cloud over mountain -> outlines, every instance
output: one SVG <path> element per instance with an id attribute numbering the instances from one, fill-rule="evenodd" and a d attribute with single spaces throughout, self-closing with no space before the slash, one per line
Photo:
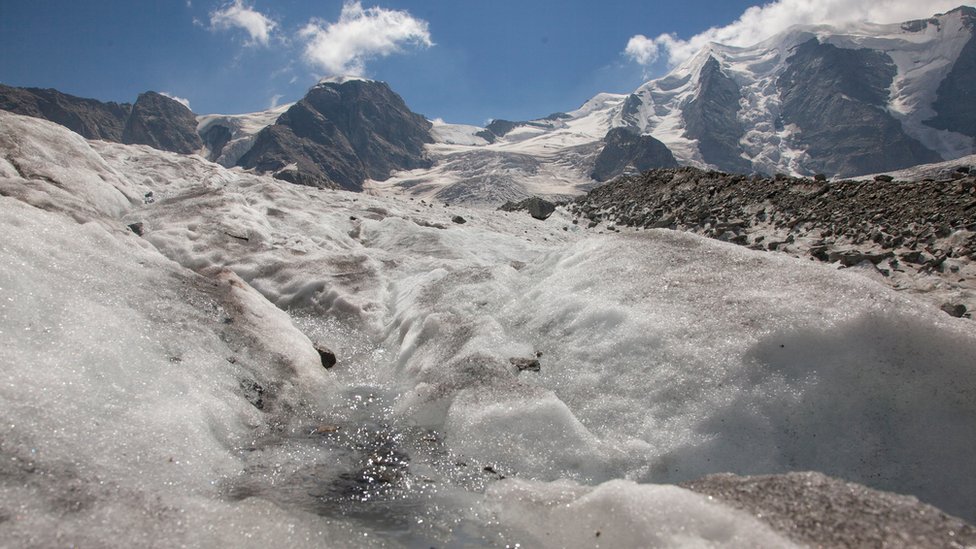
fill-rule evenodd
<path id="1" fill-rule="evenodd" d="M 268 46 L 271 36 L 277 27 L 277 23 L 269 17 L 245 4 L 243 0 L 235 0 L 220 9 L 216 10 L 210 14 L 210 29 L 215 30 L 221 30 L 240 29 L 245 31 L 249 37 L 248 45 L 255 45 Z"/>
<path id="2" fill-rule="evenodd" d="M 748 8 L 734 23 L 721 27 L 714 27 L 684 40 L 673 34 L 662 34 L 652 40 L 641 34 L 631 37 L 623 53 L 634 62 L 646 66 L 657 60 L 659 55 L 666 54 L 670 65 L 676 65 L 688 59 L 711 41 L 733 46 L 749 46 L 776 35 L 794 25 L 813 24 L 825 24 L 840 27 L 864 22 L 893 23 L 931 16 L 935 12 L 949 11 L 959 5 L 959 0 L 933 0 L 922 3 L 912 0 L 779 0 L 767 4 Z"/>
<path id="3" fill-rule="evenodd" d="M 429 47 L 433 45 L 426 21 L 414 17 L 406 11 L 385 9 L 380 7 L 364 8 L 359 1 L 344 3 L 338 22 L 333 23 L 319 19 L 313 19 L 299 31 L 299 36 L 306 40 L 304 56 L 309 63 L 333 75 L 362 75 L 365 71 L 365 65 L 368 60 L 402 52 L 406 46 Z"/>

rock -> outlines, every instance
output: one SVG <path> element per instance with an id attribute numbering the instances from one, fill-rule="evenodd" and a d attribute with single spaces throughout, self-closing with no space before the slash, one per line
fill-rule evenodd
<path id="1" fill-rule="evenodd" d="M 695 98 L 682 107 L 682 114 L 686 125 L 685 136 L 698 142 L 698 147 L 705 162 L 717 166 L 723 170 L 740 173 L 749 172 L 752 168 L 752 163 L 741 156 L 743 152 L 740 141 L 745 134 L 745 129 L 738 117 L 740 102 L 742 97 L 739 85 L 723 71 L 720 64 L 714 57 L 710 57 L 701 68 L 699 79 L 699 91 Z"/>
<path id="2" fill-rule="evenodd" d="M 320 357 L 323 368 L 329 369 L 336 365 L 337 361 L 337 358 L 334 352 L 324 345 L 316 344 L 315 349 L 318 353 Z"/>
<path id="3" fill-rule="evenodd" d="M 519 372 L 527 370 L 537 372 L 541 371 L 541 364 L 537 358 L 522 358 L 514 357 L 509 359 L 509 362 L 517 368 Z"/>
<path id="4" fill-rule="evenodd" d="M 252 380 L 240 380 L 240 386 L 246 400 L 259 410 L 264 410 L 265 406 L 265 399 L 264 401 L 265 389 L 260 384 Z"/>
<path id="5" fill-rule="evenodd" d="M 459 215 L 456 215 L 452 217 L 452 221 L 456 224 L 464 224 L 467 222 L 466 219 Z"/>
<path id="6" fill-rule="evenodd" d="M 806 168 L 816 171 L 846 176 L 902 169 L 921 164 L 941 161 L 941 156 L 907 134 L 899 121 L 885 108 L 889 100 L 890 89 L 898 72 L 895 64 L 887 54 L 879 50 L 842 48 L 828 43 L 822 43 L 815 37 L 792 48 L 786 67 L 776 82 L 782 99 L 781 118 L 783 124 L 795 124 L 800 130 L 796 140 L 805 150 L 818 152 Z"/>
<path id="7" fill-rule="evenodd" d="M 878 175 L 874 177 L 874 181 L 881 182 L 889 183 L 895 180 L 893 177 L 889 175 Z"/>
<path id="8" fill-rule="evenodd" d="M 641 135 L 632 129 L 624 127 L 610 129 L 604 139 L 604 147 L 596 160 L 591 177 L 598 181 L 606 181 L 623 173 L 629 168 L 640 173 L 653 168 L 664 168 L 678 166 L 677 162 L 671 151 L 663 143 L 649 135 Z"/>
<path id="9" fill-rule="evenodd" d="M 289 174 L 287 181 L 319 187 L 336 187 L 359 192 L 365 179 L 386 180 L 393 171 L 425 168 L 431 166 L 423 147 L 434 140 L 430 135 L 431 123 L 423 117 L 409 110 L 402 98 L 380 81 L 349 80 L 342 82 L 324 82 L 317 85 L 269 126 L 259 132 L 251 149 L 239 159 L 238 166 L 264 172 L 278 172 L 290 167 L 297 174 Z"/>
<path id="10" fill-rule="evenodd" d="M 556 208 L 555 204 L 538 197 L 532 197 L 517 203 L 511 201 L 507 202 L 498 209 L 501 211 L 526 211 L 534 218 L 540 220 L 545 220 L 552 215 Z"/>
<path id="11" fill-rule="evenodd" d="M 956 304 L 946 303 L 941 306 L 941 310 L 945 312 L 951 316 L 958 318 L 962 318 L 967 312 L 967 307 L 962 304 Z"/>
<path id="12" fill-rule="evenodd" d="M 894 256 L 890 252 L 878 254 L 865 253 L 857 250 L 840 250 L 836 251 L 832 251 L 828 253 L 828 262 L 839 262 L 845 267 L 851 267 L 867 261 L 874 265 L 876 265 L 885 259 Z"/>
<path id="13" fill-rule="evenodd" d="M 814 180 L 819 182 L 823 182 L 827 180 L 827 176 L 826 175 L 822 173 L 817 173 L 819 174 L 815 174 L 813 178 Z"/>
<path id="14" fill-rule="evenodd" d="M 831 478 L 817 472 L 798 472 L 793 473 L 747 477 L 730 474 L 717 474 L 681 484 L 684 488 L 713 497 L 758 518 L 776 530 L 801 543 L 816 547 L 881 547 L 900 548 L 923 547 L 971 547 L 976 545 L 976 528 L 912 497 L 874 490 L 861 485 Z"/>
<path id="15" fill-rule="evenodd" d="M 916 250 L 900 254 L 902 261 L 909 263 L 918 264 L 920 265 L 925 263 L 928 261 L 924 253 Z"/>
<path id="16" fill-rule="evenodd" d="M 137 222 L 128 225 L 128 228 L 135 234 L 140 237 L 144 235 L 144 224 L 141 222 Z"/>
<path id="17" fill-rule="evenodd" d="M 811 247 L 809 251 L 810 255 L 820 261 L 827 262 L 829 261 L 828 248 L 827 246 L 822 245 L 818 246 Z"/>
<path id="18" fill-rule="evenodd" d="M 127 144 L 145 144 L 157 149 L 184 154 L 189 154 L 199 151 L 203 146 L 203 142 L 196 131 L 197 121 L 192 111 L 182 104 L 168 97 L 151 91 L 139 95 L 126 122 L 121 141 Z"/>
<path id="19" fill-rule="evenodd" d="M 27 116 L 45 119 L 64 126 L 88 139 L 97 139 L 121 143 L 124 126 L 133 105 L 99 101 L 65 94 L 53 89 L 27 88 L 18 88 L 0 84 L 0 109 Z"/>

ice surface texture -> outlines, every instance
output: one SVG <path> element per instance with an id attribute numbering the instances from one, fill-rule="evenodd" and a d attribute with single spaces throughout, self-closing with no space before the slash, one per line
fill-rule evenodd
<path id="1" fill-rule="evenodd" d="M 47 122 L 0 113 L 0 400 L 5 413 L 0 428 L 0 535 L 16 545 L 355 545 L 540 544 L 616 544 L 784 546 L 788 543 L 744 513 L 667 484 L 725 470 L 743 474 L 812 469 L 879 488 L 912 494 L 970 520 L 976 515 L 976 338 L 969 324 L 856 275 L 669 231 L 634 234 L 583 234 L 560 209 L 544 223 L 527 216 L 305 188 L 142 147 L 87 141 Z M 320 367 L 313 342 L 333 348 L 340 360 L 330 371 Z M 540 353 L 541 372 L 520 371 L 508 359 Z M 125 227 L 142 221 L 142 239 Z"/>

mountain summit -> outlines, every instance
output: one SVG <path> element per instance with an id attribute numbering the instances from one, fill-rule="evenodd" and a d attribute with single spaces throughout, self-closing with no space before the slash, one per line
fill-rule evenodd
<path id="1" fill-rule="evenodd" d="M 365 179 L 386 179 L 393 171 L 429 167 L 431 163 L 425 158 L 424 145 L 433 141 L 430 135 L 431 123 L 409 110 L 402 98 L 393 92 L 387 84 L 370 80 L 342 78 L 322 81 L 311 89 L 306 96 L 281 115 L 273 125 L 261 130 L 252 148 L 240 158 L 239 165 L 263 172 L 273 172 L 278 179 L 314 186 L 335 186 L 359 192 Z"/>

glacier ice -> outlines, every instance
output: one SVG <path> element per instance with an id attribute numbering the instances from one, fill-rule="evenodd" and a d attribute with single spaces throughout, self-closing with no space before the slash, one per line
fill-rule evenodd
<path id="1" fill-rule="evenodd" d="M 724 470 L 744 474 L 811 469 L 892 491 L 912 494 L 970 520 L 976 515 L 976 337 L 968 323 L 862 277 L 815 264 L 663 230 L 610 235 L 579 230 L 561 210 L 544 223 L 523 215 L 306 188 L 143 147 L 85 141 L 48 122 L 0 113 L 0 407 L 0 536 L 16 545 L 410 545 L 591 544 L 598 530 L 603 543 L 633 545 L 652 538 L 662 545 L 788 545 L 753 518 L 669 484 Z M 330 371 L 318 366 L 314 343 L 335 349 L 340 361 Z M 519 371 L 508 359 L 540 354 L 541 371 Z M 141 239 L 125 226 L 143 222 Z"/>

